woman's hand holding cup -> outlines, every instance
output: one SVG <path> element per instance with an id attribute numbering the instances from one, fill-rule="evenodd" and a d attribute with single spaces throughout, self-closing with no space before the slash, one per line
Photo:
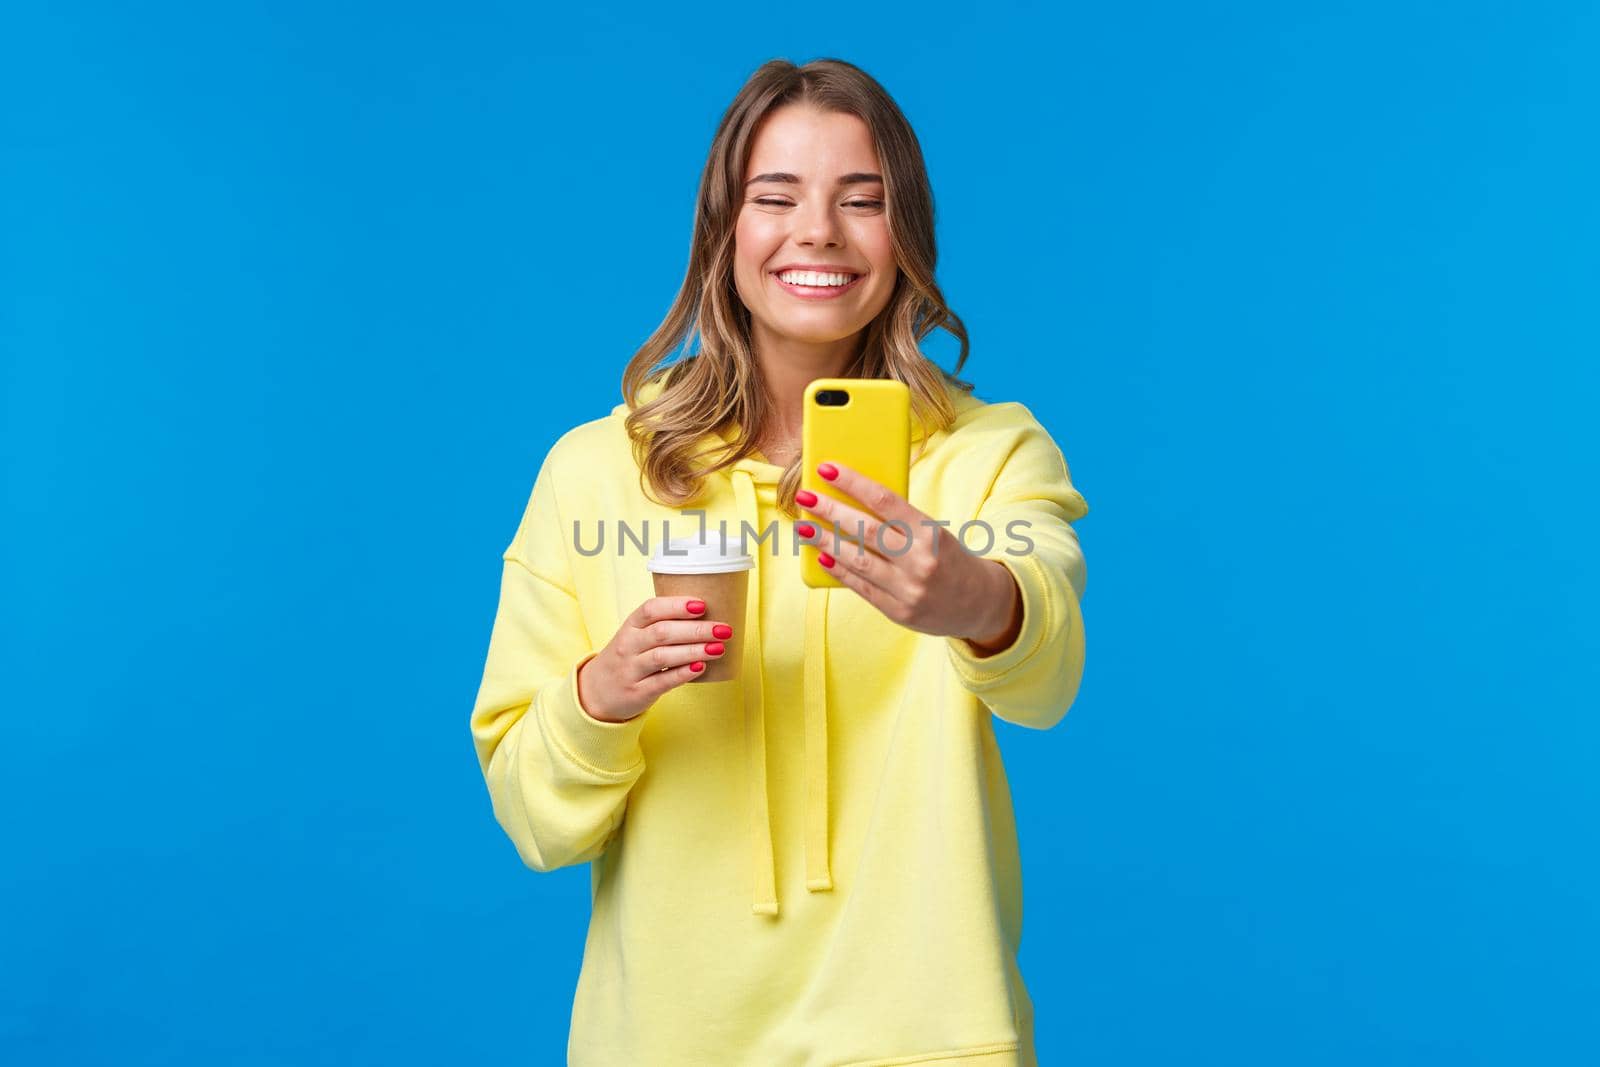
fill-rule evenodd
<path id="1" fill-rule="evenodd" d="M 609 722 L 625 722 L 643 713 L 666 692 L 703 674 L 708 659 L 720 658 L 733 631 L 729 625 L 703 618 L 707 604 L 692 597 L 657 595 L 646 600 L 628 616 L 605 647 L 578 671 L 578 699 L 581 707 L 594 719 Z"/>

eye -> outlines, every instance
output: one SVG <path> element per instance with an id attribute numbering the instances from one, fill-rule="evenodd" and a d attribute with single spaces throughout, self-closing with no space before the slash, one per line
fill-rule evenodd
<path id="1" fill-rule="evenodd" d="M 877 208 L 883 206 L 883 201 L 879 200 L 866 199 L 846 202 L 843 206 L 861 208 Z M 786 201 L 770 198 L 759 198 L 752 201 L 753 203 L 768 206 L 793 206 Z"/>

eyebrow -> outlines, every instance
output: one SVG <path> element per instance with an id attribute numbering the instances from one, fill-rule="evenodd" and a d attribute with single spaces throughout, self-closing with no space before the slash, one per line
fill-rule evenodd
<path id="1" fill-rule="evenodd" d="M 797 175 L 786 172 L 773 172 L 758 175 L 748 180 L 745 186 L 763 182 L 791 184 L 801 184 L 801 180 Z M 837 184 L 841 186 L 866 183 L 883 183 L 882 176 L 874 173 L 852 172 L 840 177 Z"/>

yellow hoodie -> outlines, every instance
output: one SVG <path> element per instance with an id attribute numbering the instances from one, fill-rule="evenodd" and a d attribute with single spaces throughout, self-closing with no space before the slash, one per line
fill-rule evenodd
<path id="1" fill-rule="evenodd" d="M 966 547 L 1009 567 L 1022 591 L 1023 625 L 1014 645 L 985 658 L 960 639 L 919 634 L 888 619 L 851 590 L 805 587 L 791 521 L 775 505 L 782 468 L 750 457 L 709 478 L 700 500 L 709 530 L 777 534 L 753 546 L 742 679 L 680 685 L 628 723 L 595 720 L 577 702 L 576 673 L 654 591 L 644 553 L 619 525 L 649 545 L 699 531 L 700 516 L 647 499 L 624 425 L 626 405 L 564 433 L 546 456 L 504 560 L 499 606 L 470 726 L 496 817 L 526 865 L 539 872 L 591 861 L 592 913 L 571 1015 L 567 1062 L 578 1067 L 829 1067 L 901 1064 L 995 1067 L 1034 1064 L 1033 1008 L 1016 962 L 1022 926 L 1020 860 L 1009 788 L 990 717 L 1044 730 L 1061 720 L 1076 696 L 1084 665 L 1084 559 L 1070 523 L 1088 513 L 1057 445 L 1021 403 L 987 403 L 947 386 L 958 416 L 951 428 L 928 435 L 915 425 L 908 498 L 912 505 L 965 531 Z"/>

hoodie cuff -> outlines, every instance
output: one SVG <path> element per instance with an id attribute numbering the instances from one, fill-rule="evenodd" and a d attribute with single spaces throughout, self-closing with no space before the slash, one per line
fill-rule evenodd
<path id="1" fill-rule="evenodd" d="M 611 722 L 595 719 L 579 703 L 577 676 L 582 666 L 599 653 L 590 653 L 575 663 L 563 678 L 542 694 L 542 708 L 552 736 L 566 757 L 575 765 L 593 775 L 614 778 L 629 774 L 644 758 L 639 738 L 643 728 L 643 714 L 622 722 Z"/>
<path id="2" fill-rule="evenodd" d="M 945 639 L 950 661 L 970 690 L 979 691 L 1001 683 L 1013 671 L 1029 660 L 1040 648 L 1051 629 L 1050 623 L 1056 611 L 1055 597 L 1036 553 L 1022 556 L 1001 555 L 985 557 L 1006 567 L 1015 579 L 1020 593 L 1022 616 L 1020 628 L 1015 641 L 1008 647 L 988 656 L 979 655 L 965 639 L 948 635 Z"/>

